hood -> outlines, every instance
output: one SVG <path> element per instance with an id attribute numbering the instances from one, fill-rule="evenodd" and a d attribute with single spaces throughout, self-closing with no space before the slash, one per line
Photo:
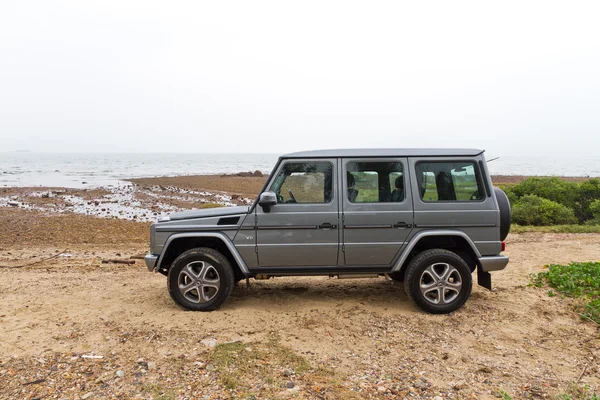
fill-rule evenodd
<path id="1" fill-rule="evenodd" d="M 170 214 L 169 218 L 172 222 L 172 220 L 179 220 L 199 218 L 222 216 L 230 215 L 245 214 L 249 213 L 249 207 L 245 206 L 237 206 L 235 207 L 219 207 L 207 209 L 202 209 L 179 212 Z"/>

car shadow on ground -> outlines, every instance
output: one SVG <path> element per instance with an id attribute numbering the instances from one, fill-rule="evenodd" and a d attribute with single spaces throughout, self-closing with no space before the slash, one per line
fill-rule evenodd
<path id="1" fill-rule="evenodd" d="M 396 306 L 406 308 L 408 304 L 412 305 L 405 293 L 402 283 L 390 281 L 382 278 L 376 279 L 366 279 L 346 280 L 313 278 L 303 278 L 296 280 L 290 278 L 276 279 L 261 281 L 251 280 L 248 290 L 244 281 L 239 282 L 235 287 L 231 296 L 227 303 L 228 308 L 234 308 L 248 306 L 267 302 L 273 306 L 285 306 L 293 302 L 300 302 L 308 307 L 323 302 L 346 302 L 362 304 L 369 304 L 374 307 L 388 308 Z"/>

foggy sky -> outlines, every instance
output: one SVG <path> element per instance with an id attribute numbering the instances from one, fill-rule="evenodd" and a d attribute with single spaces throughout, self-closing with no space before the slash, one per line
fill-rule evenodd
<path id="1" fill-rule="evenodd" d="M 27 149 L 35 151 L 252 152 L 275 153 L 321 148 L 360 147 L 477 147 L 498 155 L 598 155 L 600 136 L 600 7 L 597 2 L 347 2 L 156 2 L 142 1 L 3 1 L 0 6 L 0 151 Z"/>

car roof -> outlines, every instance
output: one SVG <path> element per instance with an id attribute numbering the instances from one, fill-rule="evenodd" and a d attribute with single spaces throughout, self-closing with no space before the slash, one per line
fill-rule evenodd
<path id="1" fill-rule="evenodd" d="M 290 153 L 281 156 L 281 158 L 332 158 L 345 157 L 349 158 L 362 157 L 433 157 L 456 156 L 477 156 L 484 152 L 484 150 L 476 149 L 454 148 L 364 148 L 362 149 L 330 149 L 305 151 Z"/>

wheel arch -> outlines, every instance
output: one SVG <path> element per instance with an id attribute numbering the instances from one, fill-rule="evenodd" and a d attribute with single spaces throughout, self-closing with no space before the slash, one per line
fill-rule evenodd
<path id="1" fill-rule="evenodd" d="M 234 269 L 236 276 L 249 276 L 249 270 L 230 239 L 225 234 L 218 232 L 208 232 L 206 233 L 184 233 L 174 234 L 169 237 L 156 264 L 155 270 L 164 274 L 166 274 L 172 263 L 181 253 L 190 249 L 200 247 L 206 247 L 214 249 L 218 251 L 228 259 Z"/>
<path id="2" fill-rule="evenodd" d="M 402 276 L 405 272 L 407 266 L 414 256 L 427 249 L 438 248 L 446 249 L 452 251 L 464 259 L 473 272 L 479 261 L 481 254 L 473 242 L 465 232 L 452 230 L 446 230 L 442 231 L 423 231 L 419 232 L 411 239 L 392 269 L 390 273 L 397 273 Z"/>

